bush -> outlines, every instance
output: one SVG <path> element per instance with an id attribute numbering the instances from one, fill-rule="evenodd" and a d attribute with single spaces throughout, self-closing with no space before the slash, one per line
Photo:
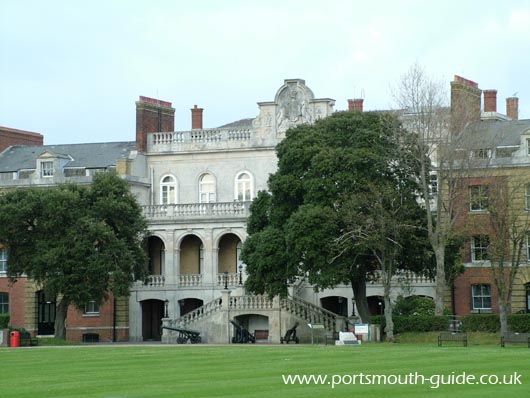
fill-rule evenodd
<path id="1" fill-rule="evenodd" d="M 477 331 L 494 333 L 500 331 L 500 322 L 498 314 L 470 314 L 462 318 L 462 329 L 467 332 L 472 332 Z M 526 332 L 530 332 L 530 314 L 512 314 L 508 316 L 508 328 L 510 331 L 523 333 Z"/>
<path id="2" fill-rule="evenodd" d="M 514 314 L 508 316 L 508 327 L 510 331 L 522 333 L 530 333 L 530 313 L 525 314 Z"/>
<path id="3" fill-rule="evenodd" d="M 500 323 L 498 314 L 471 314 L 465 316 L 461 318 L 462 326 L 462 330 L 466 332 L 475 332 L 477 331 L 494 333 L 500 330 Z"/>
<path id="4" fill-rule="evenodd" d="M 0 329 L 4 329 L 8 328 L 8 326 L 10 318 L 9 314 L 0 314 Z"/>
<path id="5" fill-rule="evenodd" d="M 435 331 L 448 330 L 449 326 L 449 317 L 444 316 L 426 315 L 417 315 L 407 316 L 393 315 L 394 329 L 394 333 L 415 332 L 424 332 Z M 380 315 L 376 316 L 372 316 L 371 321 L 372 323 L 381 325 L 384 330 L 385 325 L 386 325 L 384 316 Z"/>
<path id="6" fill-rule="evenodd" d="M 435 311 L 435 305 L 434 300 L 428 297 L 412 296 L 405 297 L 401 296 L 398 296 L 394 306 L 393 307 L 393 315 L 407 316 L 428 315 L 434 315 Z"/>

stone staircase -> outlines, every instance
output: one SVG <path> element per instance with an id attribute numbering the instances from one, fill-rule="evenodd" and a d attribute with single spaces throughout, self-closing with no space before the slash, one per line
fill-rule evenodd
<path id="1" fill-rule="evenodd" d="M 267 316 L 269 320 L 269 334 L 271 342 L 279 342 L 279 337 L 296 322 L 300 322 L 302 334 L 304 329 L 308 329 L 307 324 L 322 324 L 328 334 L 342 329 L 343 323 L 343 318 L 318 306 L 301 299 L 293 297 L 281 298 L 276 297 L 272 299 L 262 295 L 254 295 L 232 296 L 224 293 L 223 297 L 219 297 L 192 311 L 176 319 L 163 319 L 163 325 L 172 328 L 178 328 L 196 330 L 200 331 L 205 342 L 224 343 L 229 341 L 229 330 L 227 326 L 230 320 L 237 316 L 254 314 Z M 173 333 L 164 329 L 165 337 L 163 341 L 170 342 Z"/>

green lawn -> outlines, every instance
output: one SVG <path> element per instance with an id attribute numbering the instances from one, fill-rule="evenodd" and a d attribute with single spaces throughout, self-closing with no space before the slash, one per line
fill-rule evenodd
<path id="1" fill-rule="evenodd" d="M 474 345 L 466 348 L 454 346 L 439 348 L 433 343 L 420 345 L 404 344 L 367 344 L 360 346 L 256 345 L 113 346 L 109 345 L 0 349 L 1 378 L 0 397 L 12 398 L 17 397 L 126 397 L 130 398 L 149 397 L 302 397 L 306 398 L 319 397 L 459 397 L 514 397 L 521 398 L 530 397 L 530 350 L 524 345 L 508 346 L 504 349 L 494 345 Z M 352 375 L 361 372 L 368 374 L 404 375 L 415 372 L 428 376 L 433 374 L 458 375 L 463 372 L 469 375 L 493 374 L 500 376 L 519 373 L 521 385 L 445 385 L 433 390 L 428 383 L 424 385 L 340 385 L 332 389 L 330 385 L 284 385 L 282 374 L 317 374 L 328 375 L 328 382 L 334 374 L 344 376 L 348 382 Z"/>

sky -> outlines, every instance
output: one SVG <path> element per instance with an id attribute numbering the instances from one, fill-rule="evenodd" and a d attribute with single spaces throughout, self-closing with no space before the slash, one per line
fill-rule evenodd
<path id="1" fill-rule="evenodd" d="M 196 1 L 130 0 L 52 1 L 0 0 L 0 125 L 44 134 L 45 145 L 135 140 L 135 101 L 142 95 L 172 102 L 175 112 L 175 130 L 191 129 L 191 109 L 195 104 L 204 109 L 204 128 L 211 128 L 258 114 L 258 102 L 272 101 L 285 79 L 302 78 L 317 98 L 334 98 L 336 110 L 346 110 L 348 98 L 364 98 L 365 111 L 396 108 L 390 91 L 413 64 L 419 63 L 433 79 L 446 82 L 447 94 L 454 74 L 478 82 L 480 89 L 498 89 L 498 111 L 505 114 L 505 98 L 516 94 L 519 98 L 519 118 L 530 118 L 530 0 L 373 1 L 339 0 Z"/>

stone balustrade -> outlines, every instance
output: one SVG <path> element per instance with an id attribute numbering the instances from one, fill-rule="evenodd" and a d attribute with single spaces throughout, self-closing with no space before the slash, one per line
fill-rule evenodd
<path id="1" fill-rule="evenodd" d="M 234 201 L 232 202 L 196 203 L 187 204 L 153 205 L 143 206 L 143 213 L 146 218 L 151 221 L 162 220 L 178 220 L 224 218 L 237 218 L 246 219 L 250 214 L 250 201 Z"/>
<path id="2" fill-rule="evenodd" d="M 182 274 L 180 275 L 179 276 L 179 286 L 184 287 L 197 287 L 202 286 L 202 274 Z"/>
<path id="3" fill-rule="evenodd" d="M 163 275 L 149 275 L 146 281 L 145 282 L 141 281 L 136 281 L 135 283 L 135 287 L 142 288 L 159 287 L 163 287 L 165 284 L 165 276 Z"/>
<path id="4" fill-rule="evenodd" d="M 230 296 L 229 308 L 232 310 L 268 310 L 273 308 L 273 301 L 266 296 L 262 295 L 247 295 L 243 296 Z"/>
<path id="5" fill-rule="evenodd" d="M 240 277 L 239 273 L 229 273 L 225 275 L 224 273 L 221 273 L 217 275 L 217 282 L 218 286 L 223 287 L 225 286 L 225 276 L 226 278 L 226 284 L 229 288 L 230 287 L 238 286 L 240 281 Z"/>
<path id="6" fill-rule="evenodd" d="M 149 134 L 148 143 L 148 152 L 169 152 L 208 149 L 238 148 L 247 143 L 250 147 L 253 134 L 251 129 L 242 129 L 221 128 L 217 129 L 200 129 L 188 131 L 172 132 L 158 132 Z"/>
<path id="7" fill-rule="evenodd" d="M 305 320 L 309 323 L 314 323 L 323 324 L 327 330 L 336 331 L 337 321 L 337 315 L 323 308 L 298 298 L 291 297 L 280 300 L 280 305 L 282 309 L 291 313 Z"/>

